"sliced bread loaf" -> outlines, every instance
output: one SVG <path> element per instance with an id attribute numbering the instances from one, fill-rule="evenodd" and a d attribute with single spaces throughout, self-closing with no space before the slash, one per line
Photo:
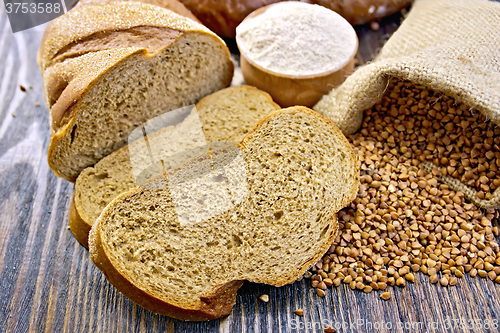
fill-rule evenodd
<path id="1" fill-rule="evenodd" d="M 331 121 L 304 107 L 292 107 L 284 110 L 275 111 L 260 121 L 238 146 L 223 148 L 198 157 L 119 196 L 108 205 L 92 228 L 89 238 L 91 259 L 117 289 L 138 304 L 152 311 L 186 320 L 209 320 L 229 314 L 234 304 L 237 290 L 245 280 L 279 286 L 293 282 L 300 276 L 327 251 L 338 230 L 336 212 L 353 200 L 357 192 L 359 175 L 356 157 L 348 141 Z"/>
<path id="2" fill-rule="evenodd" d="M 70 228 L 76 239 L 84 246 L 88 248 L 88 232 L 102 211 L 112 200 L 120 194 L 136 186 L 136 178 L 133 174 L 128 145 L 103 158 L 94 166 L 84 170 L 79 176 L 75 184 L 75 191 L 70 209 L 69 222 Z M 267 93 L 250 86 L 239 86 L 223 89 L 204 98 L 195 106 L 206 138 L 208 143 L 223 141 L 239 143 L 249 131 L 261 119 L 273 111 L 281 109 Z M 185 138 L 184 146 L 180 146 L 183 142 L 177 142 L 175 149 L 180 150 L 184 147 L 186 153 L 171 164 L 166 166 L 167 169 L 198 155 L 197 150 L 189 150 L 189 136 L 187 132 L 191 127 L 193 117 L 187 117 L 179 127 L 169 127 L 153 133 L 148 136 L 150 145 L 155 146 L 159 144 L 162 137 L 174 137 Z M 137 155 L 135 160 L 142 160 Z"/>
<path id="3" fill-rule="evenodd" d="M 46 103 L 51 113 L 52 136 L 48 152 L 48 162 L 55 174 L 74 182 L 80 172 L 126 144 L 129 133 L 143 122 L 167 111 L 198 102 L 201 98 L 230 84 L 233 72 L 233 66 L 228 49 L 220 38 L 203 26 L 190 19 L 160 7 L 136 2 L 116 2 L 108 4 L 97 3 L 79 6 L 52 22 L 44 36 L 38 55 L 38 61 L 43 75 Z"/>

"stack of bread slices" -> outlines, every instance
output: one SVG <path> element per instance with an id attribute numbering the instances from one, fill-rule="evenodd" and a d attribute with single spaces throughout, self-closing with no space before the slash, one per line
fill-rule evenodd
<path id="1" fill-rule="evenodd" d="M 136 303 L 154 312 L 186 320 L 209 320 L 229 314 L 236 300 L 236 292 L 245 280 L 279 286 L 295 281 L 327 251 L 338 230 L 336 213 L 354 199 L 358 188 L 358 170 L 355 155 L 348 141 L 332 122 L 312 110 L 299 106 L 282 109 L 264 92 L 249 86 L 226 88 L 230 85 L 234 68 L 227 48 L 222 39 L 197 22 L 187 9 L 174 0 L 145 3 L 102 1 L 86 1 L 54 21 L 47 27 L 38 56 L 44 82 L 46 103 L 50 113 L 52 135 L 47 160 L 55 174 L 75 183 L 75 192 L 70 211 L 70 227 L 77 240 L 90 250 L 91 259 L 117 289 Z M 135 169 L 148 167 L 150 149 L 171 150 L 173 145 L 180 149 L 191 139 L 185 130 L 198 123 L 207 144 L 161 160 L 161 169 L 140 180 Z M 176 125 L 145 132 L 141 140 L 131 141 L 131 135 L 153 120 L 194 104 L 194 110 Z M 149 150 L 137 153 L 145 141 Z"/>

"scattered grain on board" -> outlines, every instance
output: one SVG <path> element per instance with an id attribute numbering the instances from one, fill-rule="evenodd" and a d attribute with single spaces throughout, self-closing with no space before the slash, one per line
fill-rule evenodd
<path id="1" fill-rule="evenodd" d="M 380 298 L 384 299 L 382 300 L 386 300 L 390 299 L 390 292 L 382 292 L 384 293 L 380 294 Z"/>
<path id="2" fill-rule="evenodd" d="M 455 277 L 451 277 L 449 281 L 449 285 L 452 286 L 454 286 L 458 284 L 458 279 Z"/>
<path id="3" fill-rule="evenodd" d="M 324 329 L 324 332 L 327 333 L 335 333 L 336 331 L 336 329 L 335 328 L 330 326 L 326 326 Z"/>
<path id="4" fill-rule="evenodd" d="M 24 92 L 26 92 L 26 88 L 22 85 L 19 86 L 21 91 Z"/>
<path id="5" fill-rule="evenodd" d="M 440 283 L 443 286 L 448 286 L 448 284 L 449 282 L 447 277 L 445 276 L 441 278 Z"/>
<path id="6" fill-rule="evenodd" d="M 304 312 L 303 313 L 303 309 L 296 309 L 294 312 L 295 314 L 299 316 L 303 316 Z"/>
<path id="7" fill-rule="evenodd" d="M 414 272 L 421 272 L 429 277 L 431 283 L 454 287 L 466 273 L 500 282 L 500 250 L 496 238 L 499 234 L 497 223 L 499 212 L 493 209 L 481 209 L 466 200 L 462 192 L 456 191 L 443 182 L 442 176 L 449 176 L 476 190 L 480 199 L 491 199 L 493 191 L 500 187 L 500 128 L 489 121 L 480 113 L 436 92 L 402 81 L 392 80 L 380 102 L 365 112 L 361 129 L 349 138 L 357 154 L 361 174 L 358 196 L 350 205 L 338 213 L 340 232 L 325 256 L 306 273 L 313 287 L 323 294 L 322 284 L 338 286 L 342 281 L 351 288 L 365 291 L 384 290 L 389 286 L 405 287 L 406 281 L 415 282 Z"/>
<path id="8" fill-rule="evenodd" d="M 266 294 L 264 294 L 260 296 L 259 299 L 264 302 L 266 303 L 269 302 L 269 296 Z"/>

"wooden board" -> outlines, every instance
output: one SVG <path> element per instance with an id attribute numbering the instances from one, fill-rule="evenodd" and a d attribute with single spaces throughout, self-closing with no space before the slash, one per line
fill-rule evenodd
<path id="1" fill-rule="evenodd" d="M 323 324 L 338 326 L 338 332 L 498 332 L 500 315 L 499 286 L 488 280 L 476 278 L 461 279 L 457 287 L 444 288 L 431 285 L 427 276 L 417 275 L 417 282 L 403 289 L 395 288 L 391 290 L 393 297 L 388 301 L 381 301 L 378 292 L 367 294 L 343 286 L 327 290 L 326 297 L 320 299 L 304 280 L 281 288 L 246 283 L 239 292 L 236 305 L 231 315 L 221 320 L 198 323 L 183 322 L 155 314 L 135 305 L 112 287 L 90 261 L 88 251 L 78 244 L 67 227 L 69 205 L 74 185 L 54 176 L 47 165 L 46 156 L 50 133 L 48 113 L 44 106 L 35 106 L 35 101 L 43 105 L 42 85 L 35 57 L 44 27 L 15 34 L 11 33 L 4 10 L 0 17 L 0 332 L 270 332 L 323 332 Z M 371 60 L 387 38 L 396 30 L 401 18 L 397 14 L 383 21 L 379 31 L 372 31 L 367 27 L 359 27 L 360 47 L 357 59 L 361 64 Z M 262 293 L 271 296 L 268 304 L 257 299 Z M 304 317 L 298 317 L 292 311 L 298 308 L 304 309 Z M 20 90 L 19 85 L 27 87 L 26 93 Z"/>

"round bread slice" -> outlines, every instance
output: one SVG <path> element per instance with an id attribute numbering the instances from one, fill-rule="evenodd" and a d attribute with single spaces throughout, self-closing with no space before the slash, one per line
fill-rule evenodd
<path id="1" fill-rule="evenodd" d="M 133 174 L 128 145 L 105 157 L 94 166 L 86 169 L 79 175 L 75 184 L 75 191 L 70 209 L 69 220 L 70 229 L 77 240 L 88 249 L 88 233 L 102 211 L 110 202 L 120 194 L 136 186 L 136 179 Z M 281 108 L 272 99 L 269 94 L 251 86 L 238 86 L 224 89 L 205 97 L 195 106 L 202 125 L 207 142 L 230 142 L 239 143 L 258 121 L 270 113 Z M 164 135 L 168 137 L 172 135 L 186 136 L 185 129 L 190 126 L 181 126 L 177 128 L 170 127 L 147 135 L 151 145 L 156 145 Z M 186 150 L 186 152 L 178 162 L 172 161 L 174 166 L 198 155 L 195 150 Z M 190 138 L 186 137 L 186 147 L 190 142 Z M 181 148 L 176 146 L 177 151 Z"/>
<path id="2" fill-rule="evenodd" d="M 79 6 L 53 21 L 45 34 L 37 57 L 42 72 L 45 90 L 45 102 L 50 110 L 52 135 L 48 153 L 48 163 L 56 175 L 74 182 L 80 172 L 126 144 L 128 136 L 133 129 L 148 120 L 165 112 L 196 103 L 203 97 L 230 85 L 234 68 L 228 49 L 221 39 L 201 24 L 171 11 L 157 6 L 136 2 L 116 2 L 112 3 L 95 3 Z"/>
<path id="3" fill-rule="evenodd" d="M 359 182 L 359 172 L 354 151 L 345 137 L 331 121 L 304 107 L 293 107 L 273 112 L 258 123 L 239 145 L 225 148 L 203 155 L 150 180 L 140 186 L 120 195 L 107 206 L 90 232 L 89 241 L 91 259 L 117 289 L 136 303 L 154 312 L 186 320 L 208 320 L 228 315 L 235 302 L 236 292 L 244 280 L 280 286 L 293 282 L 299 277 L 327 251 L 338 230 L 336 213 L 355 198 Z"/>

